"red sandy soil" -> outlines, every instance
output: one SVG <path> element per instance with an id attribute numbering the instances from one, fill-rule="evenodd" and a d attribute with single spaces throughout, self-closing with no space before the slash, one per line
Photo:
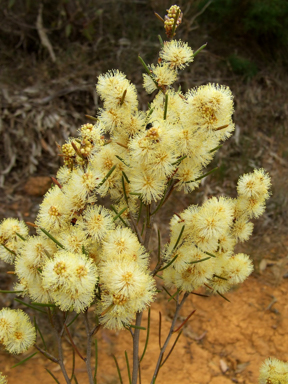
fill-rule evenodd
<path id="1" fill-rule="evenodd" d="M 169 359 L 160 371 L 156 383 L 164 384 L 228 384 L 232 383 L 253 384 L 258 383 L 258 372 L 263 361 L 271 355 L 282 360 L 288 361 L 288 279 L 281 279 L 277 285 L 274 278 L 277 265 L 268 266 L 262 275 L 253 276 L 235 290 L 227 294 L 228 302 L 217 296 L 206 298 L 190 295 L 180 314 L 179 324 L 196 308 L 195 313 L 184 327 L 184 331 Z M 102 330 L 97 334 L 99 353 L 98 384 L 119 383 L 116 369 L 112 354 L 117 357 L 123 377 L 124 384 L 128 382 L 124 352 L 126 349 L 131 362 L 131 336 L 126 330 L 117 334 L 107 330 Z M 11 366 L 24 358 L 9 356 L 1 352 L 0 371 L 7 375 L 9 384 L 50 384 L 54 382 L 44 368 L 51 370 L 61 384 L 64 383 L 59 367 L 38 354 L 24 365 L 11 369 Z M 150 340 L 146 354 L 141 364 L 142 384 L 150 384 L 159 352 L 158 329 L 159 310 L 162 314 L 162 343 L 163 343 L 171 323 L 174 306 L 173 301 L 168 303 L 164 295 L 160 294 L 160 298 L 152 307 Z M 84 362 L 76 357 L 76 374 L 79 384 L 88 383 Z M 80 324 L 74 331 L 75 339 L 84 355 L 85 337 L 80 328 L 84 326 Z M 72 365 L 69 344 L 64 344 L 65 356 L 69 373 Z M 146 332 L 141 330 L 141 352 L 145 341 Z M 285 260 L 281 265 L 281 275 L 288 268 Z M 147 322 L 147 311 L 143 317 L 143 327 Z M 31 354 L 32 348 L 27 354 Z"/>

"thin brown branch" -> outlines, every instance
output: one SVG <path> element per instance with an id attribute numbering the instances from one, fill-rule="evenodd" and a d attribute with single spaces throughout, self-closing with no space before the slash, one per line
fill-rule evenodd
<path id="1" fill-rule="evenodd" d="M 175 333 L 179 331 L 186 323 L 195 312 L 196 310 L 197 309 L 193 310 L 187 318 L 182 323 L 177 329 L 173 331 Z"/>
<path id="2" fill-rule="evenodd" d="M 46 351 L 39 347 L 35 344 L 34 347 L 42 354 L 48 359 L 53 362 L 59 364 L 59 360 L 52 355 Z"/>
<path id="3" fill-rule="evenodd" d="M 80 358 L 84 361 L 85 361 L 85 358 L 82 356 L 74 342 L 68 329 L 65 323 L 64 325 L 65 329 L 71 343 L 73 348 Z"/>

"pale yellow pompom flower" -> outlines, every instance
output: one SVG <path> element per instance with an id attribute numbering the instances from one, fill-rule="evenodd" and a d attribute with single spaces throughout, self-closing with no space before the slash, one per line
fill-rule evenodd
<path id="1" fill-rule="evenodd" d="M 16 267 L 17 271 L 17 266 L 21 259 L 25 257 L 32 261 L 35 268 L 40 267 L 47 261 L 48 257 L 52 257 L 57 250 L 57 246 L 53 241 L 46 237 L 38 236 L 32 236 L 27 238 L 20 252 L 20 257 L 17 258 Z M 22 277 L 25 277 L 25 272 Z"/>
<path id="2" fill-rule="evenodd" d="M 124 74 L 118 70 L 111 70 L 104 74 L 99 76 L 97 86 L 96 84 L 96 89 L 104 103 L 104 108 L 126 108 L 133 109 L 137 108 L 138 101 L 137 100 L 137 94 L 135 85 L 131 84 Z M 123 97 L 124 92 L 125 96 Z"/>
<path id="3" fill-rule="evenodd" d="M 230 257 L 225 255 L 217 256 L 214 260 L 214 273 L 213 277 L 209 280 L 209 286 L 212 287 L 214 293 L 218 293 L 223 294 L 228 291 L 229 291 L 232 285 L 232 284 L 229 278 L 228 264 L 230 259 Z"/>
<path id="4" fill-rule="evenodd" d="M 153 291 L 155 288 L 155 280 L 147 273 L 134 262 L 130 260 L 116 260 L 110 260 L 105 263 L 101 266 L 100 274 L 101 284 L 110 292 L 114 294 L 120 294 L 131 299 L 142 296 L 142 292 L 147 291 Z"/>
<path id="5" fill-rule="evenodd" d="M 269 189 L 271 185 L 270 176 L 262 169 L 257 169 L 253 173 L 245 174 L 240 177 L 238 181 L 237 190 L 239 195 L 248 198 L 263 199 L 269 197 Z"/>
<path id="6" fill-rule="evenodd" d="M 206 254 L 196 247 L 192 245 L 189 252 L 189 260 L 186 261 L 186 267 L 183 269 L 175 273 L 175 283 L 176 287 L 184 291 L 190 292 L 198 288 L 208 281 L 213 275 L 214 269 L 214 258 L 210 257 Z M 177 262 L 178 257 L 175 261 Z"/>
<path id="7" fill-rule="evenodd" d="M 193 55 L 193 51 L 188 45 L 188 44 L 181 41 L 172 40 L 164 43 L 164 46 L 160 52 L 159 55 L 163 60 L 169 64 L 171 68 L 178 69 L 183 69 L 191 63 L 194 59 Z"/>
<path id="8" fill-rule="evenodd" d="M 47 292 L 44 293 L 42 289 L 41 270 L 43 266 L 50 257 L 52 257 L 57 250 L 56 244 L 49 239 L 38 236 L 34 236 L 36 237 L 31 237 L 25 241 L 24 245 L 19 255 L 16 259 L 15 266 L 15 271 L 20 281 L 26 280 L 27 288 L 28 292 L 31 297 L 32 290 L 36 294 L 37 298 L 42 297 L 47 297 Z"/>
<path id="9" fill-rule="evenodd" d="M 218 240 L 220 236 L 224 234 L 232 224 L 233 220 L 233 205 L 231 201 L 222 197 L 217 198 L 213 197 L 206 202 L 200 210 L 199 214 L 196 218 L 195 227 L 195 232 L 197 236 L 202 237 L 208 240 L 211 239 L 216 239 Z"/>
<path id="10" fill-rule="evenodd" d="M 74 253 L 82 253 L 83 249 L 85 250 L 89 247 L 90 241 L 87 237 L 87 231 L 83 231 L 80 224 L 78 223 L 83 221 L 79 221 L 78 220 L 76 225 L 71 225 L 65 230 L 60 232 L 57 238 L 57 239 L 64 247 L 67 251 Z"/>
<path id="11" fill-rule="evenodd" d="M 130 115 L 131 111 L 122 108 L 118 109 L 112 108 L 102 109 L 100 108 L 98 112 L 98 118 L 101 123 L 102 123 L 104 131 L 106 132 L 113 133 L 117 128 L 118 132 L 122 127 L 123 125 L 123 121 Z"/>
<path id="12" fill-rule="evenodd" d="M 22 241 L 18 236 L 16 233 L 20 234 L 21 236 L 25 238 L 28 234 L 29 231 L 27 225 L 23 222 L 25 221 L 20 221 L 17 219 L 12 218 L 8 218 L 3 220 L 0 226 L 0 242 L 2 243 L 4 239 L 4 242 L 9 239 L 10 241 L 13 240 L 18 240 Z"/>
<path id="13" fill-rule="evenodd" d="M 152 127 L 148 130 L 144 131 L 133 138 L 129 143 L 129 149 L 131 154 L 131 158 L 130 162 L 135 162 L 136 158 L 139 166 L 140 161 L 144 166 L 154 159 L 158 151 L 163 154 L 166 150 L 168 156 L 173 163 L 174 160 L 173 155 L 175 151 L 172 150 L 173 146 L 172 142 L 174 129 L 164 120 L 157 121 L 159 122 L 154 122 Z M 149 171 L 151 168 L 149 165 Z"/>
<path id="14" fill-rule="evenodd" d="M 177 73 L 175 70 L 171 69 L 169 64 L 164 63 L 160 65 L 154 66 L 153 63 L 150 67 L 154 81 L 152 79 L 148 74 L 143 74 L 143 78 L 144 80 L 143 85 L 145 89 L 149 95 L 151 93 L 158 88 L 164 89 L 165 88 L 170 85 L 171 85 L 176 81 L 177 77 Z"/>
<path id="15" fill-rule="evenodd" d="M 72 172 L 68 183 L 64 186 L 63 191 L 68 198 L 69 201 L 70 196 L 73 196 L 73 200 L 79 198 L 79 200 L 84 200 L 94 191 L 96 187 L 100 182 L 99 178 L 101 177 L 99 173 L 94 171 L 92 166 L 88 165 L 88 167 L 84 170 L 81 168 L 75 168 Z M 73 206 L 71 206 L 70 209 L 73 210 Z"/>
<path id="16" fill-rule="evenodd" d="M 45 195 L 44 199 L 40 207 L 36 220 L 37 225 L 44 228 L 48 231 L 55 232 L 60 230 L 68 226 L 70 219 L 70 212 L 68 204 L 65 196 L 62 190 L 57 186 L 55 186 L 48 191 Z"/>
<path id="17" fill-rule="evenodd" d="M 0 259 L 4 261 L 6 263 L 13 264 L 15 260 L 16 255 L 21 248 L 21 247 L 23 244 L 23 243 L 20 239 L 20 241 L 11 240 L 13 241 L 7 241 L 4 243 L 0 244 Z"/>
<path id="18" fill-rule="evenodd" d="M 230 133 L 234 128 L 231 119 L 233 111 L 233 96 L 229 88 L 225 86 L 220 86 L 217 84 L 207 84 L 191 90 L 187 93 L 187 98 L 188 108 L 187 112 L 193 121 L 201 126 L 212 129 L 217 129 L 225 125 L 229 126 L 216 132 L 221 138 L 226 136 L 229 137 Z"/>
<path id="19" fill-rule="evenodd" d="M 6 349 L 11 353 L 15 354 L 19 354 L 24 352 L 28 349 L 35 343 L 36 339 L 36 333 L 35 329 L 32 325 L 29 316 L 21 310 L 9 310 L 14 312 L 14 316 L 15 326 L 13 332 L 5 339 L 4 344 Z"/>
<path id="20" fill-rule="evenodd" d="M 155 201 L 159 200 L 162 196 L 164 192 L 166 182 L 166 178 L 160 175 L 155 175 L 154 172 L 143 167 L 137 169 L 135 166 L 134 172 L 130 177 L 131 186 L 131 190 L 136 193 L 141 193 L 141 198 L 145 204 L 149 204 L 153 201 L 151 200 Z"/>
<path id="21" fill-rule="evenodd" d="M 43 282 L 43 287 L 51 291 L 52 298 L 62 311 L 66 311 L 70 309 L 74 309 L 78 313 L 85 310 L 89 306 L 93 300 L 95 295 L 94 291 L 98 278 L 97 268 L 95 263 L 85 255 L 81 254 L 76 254 L 65 251 L 59 251 L 55 256 L 53 260 L 49 260 L 45 265 L 42 272 Z"/>
<path id="22" fill-rule="evenodd" d="M 11 308 L 4 308 L 0 310 L 0 343 L 3 343 L 11 337 L 15 329 L 16 323 L 16 312 L 11 310 L 9 309 Z"/>
<path id="23" fill-rule="evenodd" d="M 163 272 L 162 276 L 166 287 L 169 288 L 174 288 L 175 286 L 175 276 L 177 272 L 176 271 L 174 268 L 167 268 L 163 270 Z"/>
<path id="24" fill-rule="evenodd" d="M 249 218 L 253 218 L 253 217 L 257 218 L 263 214 L 265 210 L 265 206 L 266 198 L 238 196 L 236 204 L 236 210 L 243 215 L 249 217 Z"/>
<path id="25" fill-rule="evenodd" d="M 177 170 L 173 177 L 177 182 L 175 186 L 176 186 L 176 190 L 180 190 L 183 188 L 184 193 L 188 193 L 193 191 L 194 189 L 198 187 L 201 181 L 196 179 L 198 179 L 202 174 L 202 170 L 201 172 L 202 166 L 198 163 L 196 163 L 193 159 L 185 158 L 180 164 L 177 168 Z"/>
<path id="26" fill-rule="evenodd" d="M 0 384 L 7 384 L 8 382 L 6 375 L 5 377 L 0 371 Z"/>
<path id="27" fill-rule="evenodd" d="M 262 365 L 260 369 L 259 384 L 287 384 L 288 382 L 288 363 L 286 362 L 281 361 L 275 358 L 271 358 L 266 359 Z"/>
<path id="28" fill-rule="evenodd" d="M 99 320 L 102 325 L 106 328 L 114 330 L 122 330 L 126 326 L 130 324 L 135 320 L 136 312 L 132 301 L 128 298 L 120 294 L 111 294 L 107 292 L 101 295 L 101 302 L 97 303 L 96 313 L 99 315 Z"/>
<path id="29" fill-rule="evenodd" d="M 55 254 L 53 259 L 48 259 L 43 268 L 42 273 L 43 285 L 45 289 L 49 290 L 54 291 L 60 288 L 64 290 L 68 290 L 70 288 L 71 282 L 73 279 L 74 267 L 75 259 L 74 254 L 63 251 L 60 251 Z"/>
<path id="30" fill-rule="evenodd" d="M 128 114 L 124 117 L 122 121 L 122 125 L 121 129 L 117 130 L 122 136 L 126 136 L 131 137 L 135 136 L 136 134 L 145 130 L 145 115 L 146 114 L 141 111 L 138 112 L 138 111 L 134 114 Z"/>
<path id="31" fill-rule="evenodd" d="M 17 234 L 17 233 L 25 239 L 28 235 L 28 228 L 24 222 L 17 219 L 11 218 L 7 218 L 9 219 L 4 219 L 0 225 L 0 259 L 7 263 L 11 264 L 15 261 L 15 256 L 20 250 L 24 243 L 24 242 Z"/>
<path id="32" fill-rule="evenodd" d="M 145 268 L 149 260 L 149 256 L 146 251 L 146 250 L 139 242 L 136 235 L 132 232 L 130 228 L 125 228 L 117 227 L 115 230 L 111 231 L 107 237 L 104 240 L 102 244 L 101 261 L 118 260 L 127 260 L 132 261 L 138 264 L 141 268 Z"/>
<path id="33" fill-rule="evenodd" d="M 241 253 L 239 253 L 229 258 L 226 269 L 226 272 L 229 276 L 229 280 L 231 284 L 238 284 L 243 282 L 252 272 L 254 268 L 253 269 L 253 264 L 251 260 L 248 255 Z"/>
<path id="34" fill-rule="evenodd" d="M 218 240 L 218 246 L 216 254 L 218 256 L 226 255 L 227 256 L 231 256 L 234 250 L 235 244 L 236 246 L 236 241 L 234 237 L 231 235 L 229 231 L 227 231 L 227 232 L 221 235 Z"/>
<path id="35" fill-rule="evenodd" d="M 254 225 L 253 223 L 248 221 L 245 217 L 245 216 L 242 218 L 238 218 L 234 223 L 231 231 L 237 242 L 238 241 L 242 242 L 248 240 L 252 234 Z"/>
<path id="36" fill-rule="evenodd" d="M 168 102 L 169 108 L 168 106 L 167 112 L 166 119 L 169 123 L 177 126 L 177 130 L 180 129 L 179 123 L 181 115 L 182 115 L 184 106 L 185 103 L 183 99 L 183 95 L 179 92 L 175 92 L 173 88 L 166 91 L 165 96 L 162 91 L 157 94 L 151 104 L 150 108 L 146 113 L 148 118 L 150 119 L 146 121 L 152 124 L 163 119 L 166 94 L 168 97 Z M 175 137 L 176 132 L 174 132 Z"/>
<path id="37" fill-rule="evenodd" d="M 83 213 L 83 222 L 79 225 L 82 230 L 95 241 L 101 241 L 109 232 L 115 228 L 115 225 L 113 221 L 113 215 L 111 211 L 104 207 L 95 205 L 96 206 L 91 206 L 86 209 Z"/>
<path id="38" fill-rule="evenodd" d="M 61 166 L 63 167 L 60 167 L 56 175 L 56 178 L 57 180 L 60 184 L 62 186 L 68 182 L 71 176 L 72 172 L 71 168 L 70 168 L 66 166 Z"/>

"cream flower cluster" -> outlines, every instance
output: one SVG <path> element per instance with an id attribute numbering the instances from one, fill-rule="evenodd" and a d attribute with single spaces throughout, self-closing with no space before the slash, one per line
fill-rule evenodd
<path id="1" fill-rule="evenodd" d="M 263 213 L 266 199 L 269 197 L 270 178 L 262 168 L 241 177 L 238 182 L 238 199 L 220 198 L 213 197 L 208 200 L 200 207 L 192 205 L 181 213 L 173 216 L 170 223 L 171 232 L 170 241 L 166 248 L 165 258 L 169 263 L 175 258 L 173 264 L 163 271 L 163 278 L 168 287 L 176 286 L 180 290 L 190 292 L 205 284 L 215 292 L 222 294 L 226 292 L 235 284 L 241 283 L 253 272 L 253 265 L 248 255 L 242 253 L 234 254 L 235 244 L 248 240 L 253 230 L 253 223 L 249 220 Z M 180 242 L 176 243 L 180 237 Z"/>
<path id="2" fill-rule="evenodd" d="M 7 378 L 8 377 L 4 376 L 0 371 L 0 384 L 7 384 L 8 383 Z"/>
<path id="3" fill-rule="evenodd" d="M 233 97 L 228 87 L 212 84 L 203 85 L 183 93 L 173 86 L 179 72 L 194 60 L 193 50 L 185 42 L 172 40 L 163 44 L 158 64 L 145 67 L 144 86 L 148 93 L 157 92 L 147 111 L 139 111 L 136 88 L 121 71 L 113 70 L 99 76 L 96 89 L 103 103 L 94 124 L 84 124 L 79 130 L 79 138 L 70 138 L 60 149 L 64 164 L 58 171 L 54 185 L 45 195 L 35 222 L 37 234 L 29 237 L 27 225 L 15 219 L 4 220 L 0 225 L 0 259 L 14 265 L 18 281 L 14 288 L 33 301 L 44 304 L 53 304 L 63 311 L 81 312 L 94 305 L 101 324 L 112 329 L 128 328 L 137 314 L 152 304 L 156 294 L 155 281 L 149 268 L 149 254 L 137 223 L 143 223 L 143 211 L 151 215 L 159 208 L 172 189 L 192 192 L 205 174 L 205 168 L 212 160 L 221 142 L 227 139 L 233 131 Z M 232 284 L 241 282 L 252 272 L 252 263 L 247 255 L 233 253 L 236 242 L 247 240 L 252 233 L 253 225 L 249 220 L 263 213 L 270 186 L 269 176 L 261 169 L 243 177 L 238 181 L 238 199 L 212 198 L 201 207 L 191 206 L 171 219 L 171 237 L 163 255 L 165 262 L 175 261 L 163 273 L 165 284 L 190 292 L 204 284 L 209 285 L 214 292 L 225 293 Z M 169 29 L 178 12 L 177 6 L 169 10 Z M 4 344 L 10 345 L 5 335 Z"/>
<path id="4" fill-rule="evenodd" d="M 0 312 L 0 343 L 3 344 L 7 351 L 13 354 L 19 354 L 24 352 L 28 349 L 35 343 L 36 337 L 36 333 L 35 329 L 32 325 L 28 316 L 21 310 L 15 310 L 4 308 Z"/>
<path id="5" fill-rule="evenodd" d="M 275 358 L 267 358 L 261 367 L 260 371 L 259 384 L 287 384 L 288 382 L 288 363 L 286 362 L 281 361 Z"/>

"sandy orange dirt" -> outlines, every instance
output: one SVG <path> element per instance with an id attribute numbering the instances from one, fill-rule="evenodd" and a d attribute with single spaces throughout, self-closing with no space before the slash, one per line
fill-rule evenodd
<path id="1" fill-rule="evenodd" d="M 258 382 L 258 374 L 261 363 L 271 355 L 283 360 L 288 360 L 288 279 L 283 279 L 276 285 L 271 279 L 273 266 L 268 266 L 262 275 L 252 276 L 237 289 L 227 294 L 230 303 L 217 296 L 206 298 L 191 295 L 182 310 L 178 325 L 195 309 L 197 310 L 186 325 L 178 343 L 167 362 L 160 371 L 156 383 L 162 384 L 227 384 L 231 383 L 254 384 Z M 119 383 L 112 353 L 117 357 L 123 376 L 124 383 L 128 383 L 124 351 L 127 350 L 131 362 L 131 336 L 127 331 L 116 334 L 102 329 L 97 335 L 99 350 L 98 384 Z M 2 351 L 1 355 L 0 370 L 9 377 L 9 384 L 49 384 L 54 382 L 44 368 L 51 370 L 61 384 L 64 383 L 59 367 L 38 354 L 24 365 L 11 369 L 11 366 L 23 358 L 9 356 Z M 142 384 L 150 383 L 159 353 L 158 334 L 158 326 L 159 310 L 162 314 L 162 344 L 169 329 L 174 307 L 173 301 L 168 303 L 166 298 L 161 293 L 158 301 L 152 305 L 150 342 L 144 359 L 141 364 Z M 76 374 L 79 384 L 88 383 L 84 362 L 76 358 L 77 365 Z M 85 338 L 81 322 L 74 331 L 75 339 L 84 355 Z M 64 343 L 65 357 L 69 373 L 73 364 L 69 345 Z M 140 351 L 142 351 L 146 335 L 146 331 L 141 331 L 141 342 Z M 287 262 L 281 264 L 281 274 L 284 275 Z M 147 312 L 145 312 L 142 325 L 147 326 Z M 31 354 L 32 348 L 27 354 Z"/>

